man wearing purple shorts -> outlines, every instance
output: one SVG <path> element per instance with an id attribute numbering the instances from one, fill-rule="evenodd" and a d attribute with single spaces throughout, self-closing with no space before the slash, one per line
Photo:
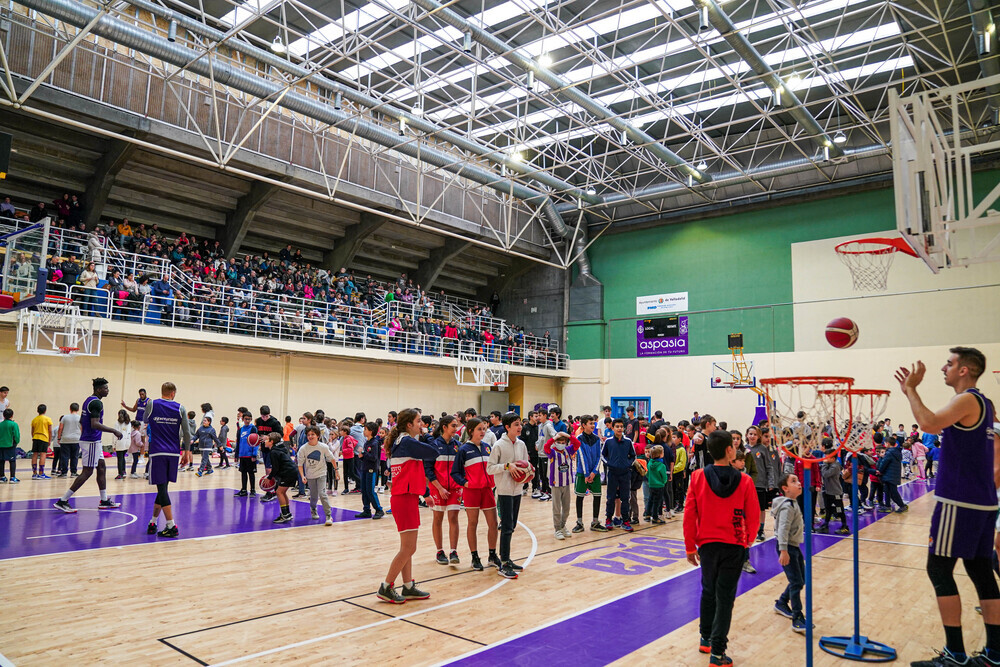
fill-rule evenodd
<path id="1" fill-rule="evenodd" d="M 149 401 L 145 413 L 148 425 L 149 453 L 149 483 L 157 488 L 152 517 L 147 529 L 147 534 L 173 538 L 178 537 L 179 531 L 173 520 L 171 503 L 167 491 L 169 482 L 176 482 L 182 444 L 189 444 L 191 440 L 185 407 L 174 401 L 176 393 L 175 384 L 166 381 L 161 387 L 161 398 Z M 162 511 L 166 519 L 166 527 L 157 533 L 159 515 Z"/>
<path id="2" fill-rule="evenodd" d="M 998 506 L 993 462 L 1000 442 L 993 433 L 994 410 L 992 404 L 975 386 L 986 367 L 986 357 L 976 348 L 953 347 L 943 369 L 945 384 L 954 390 L 955 395 L 944 408 L 935 412 L 924 405 L 916 390 L 927 370 L 920 360 L 911 369 L 899 368 L 895 376 L 908 400 L 915 419 L 923 432 L 943 432 L 926 570 L 935 592 L 946 639 L 945 648 L 933 659 L 911 663 L 912 667 L 1000 666 L 1000 591 L 992 570 L 992 551 Z M 961 626 L 961 602 L 953 571 L 959 557 L 977 592 L 986 629 L 986 645 L 982 652 L 971 656 L 966 653 Z"/>

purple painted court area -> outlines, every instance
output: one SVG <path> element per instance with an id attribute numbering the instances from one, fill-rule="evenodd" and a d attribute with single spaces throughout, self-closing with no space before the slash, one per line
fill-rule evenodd
<path id="1" fill-rule="evenodd" d="M 97 510 L 98 497 L 78 497 L 70 501 L 79 511 L 75 514 L 66 514 L 52 507 L 54 499 L 11 502 L 0 505 L 0 560 L 29 556 L 134 545 L 173 539 L 146 535 L 146 528 L 151 515 L 155 493 L 112 496 L 123 505 L 115 510 Z M 277 500 L 263 505 L 258 498 L 233 498 L 233 489 L 207 489 L 195 491 L 170 491 L 175 520 L 180 531 L 180 539 L 201 538 L 322 523 L 309 518 L 309 503 L 293 502 L 291 508 L 294 520 L 287 524 L 272 524 L 278 512 Z M 332 508 L 334 522 L 354 521 L 355 511 Z M 164 520 L 161 516 L 159 528 L 164 528 Z"/>
<path id="2" fill-rule="evenodd" d="M 475 665 L 511 664 L 516 665 L 542 664 L 551 667 L 558 665 L 607 664 L 620 659 L 697 619 L 699 615 L 701 570 L 693 569 L 660 583 L 599 606 L 546 628 L 542 628 L 489 647 L 448 664 Z M 751 547 L 751 559 L 758 571 L 758 575 L 743 575 L 736 595 L 742 595 L 781 573 L 773 540 Z M 628 626 L 628 632 L 614 632 L 614 640 L 588 642 L 584 652 L 567 650 L 566 622 L 577 628 L 584 627 L 611 630 Z M 920 480 L 899 488 L 904 500 L 909 502 L 926 494 L 932 487 Z M 849 537 L 838 538 L 819 534 L 813 538 L 813 554 L 818 553 Z M 888 515 L 874 516 L 870 513 L 859 516 L 859 526 L 863 528 Z M 658 619 L 655 623 L 635 623 L 634 619 Z"/>

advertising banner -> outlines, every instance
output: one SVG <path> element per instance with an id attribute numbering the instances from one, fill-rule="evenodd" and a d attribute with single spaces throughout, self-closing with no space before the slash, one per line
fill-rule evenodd
<path id="1" fill-rule="evenodd" d="M 688 316 L 682 316 L 651 319 L 638 320 L 636 325 L 637 337 L 637 357 L 688 355 Z"/>

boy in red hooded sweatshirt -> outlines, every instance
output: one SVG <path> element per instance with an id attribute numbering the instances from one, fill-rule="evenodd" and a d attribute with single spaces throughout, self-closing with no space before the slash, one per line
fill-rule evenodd
<path id="1" fill-rule="evenodd" d="M 707 447 L 715 463 L 693 472 L 688 490 L 683 523 L 687 559 L 691 564 L 702 567 L 702 594 L 700 606 L 700 653 L 711 653 L 709 665 L 734 665 L 726 652 L 733 607 L 746 549 L 754 542 L 759 514 L 759 506 L 752 478 L 731 467 L 736 453 L 731 434 L 723 429 L 709 433 Z"/>

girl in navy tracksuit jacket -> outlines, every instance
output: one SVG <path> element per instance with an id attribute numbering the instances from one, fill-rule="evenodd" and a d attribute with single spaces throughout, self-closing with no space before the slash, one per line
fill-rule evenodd
<path id="1" fill-rule="evenodd" d="M 377 595 L 378 599 L 400 605 L 408 600 L 428 599 L 430 595 L 416 587 L 412 574 L 412 557 L 416 550 L 418 528 L 420 524 L 418 496 L 426 494 L 425 501 L 432 506 L 433 502 L 427 490 L 423 461 L 436 459 L 437 455 L 435 448 L 418 440 L 422 425 L 420 411 L 413 409 L 406 409 L 399 412 L 396 426 L 390 432 L 385 444 L 387 450 L 392 477 L 390 505 L 400 538 L 400 547 L 391 564 L 384 582 L 380 585 Z M 401 594 L 393 588 L 395 577 L 400 574 L 404 577 Z"/>

